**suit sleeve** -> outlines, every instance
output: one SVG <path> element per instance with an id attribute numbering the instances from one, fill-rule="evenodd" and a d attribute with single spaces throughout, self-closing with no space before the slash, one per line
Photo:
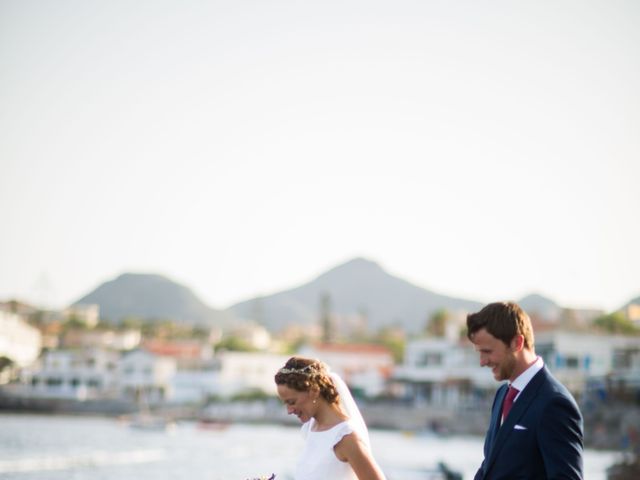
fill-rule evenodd
<path id="1" fill-rule="evenodd" d="M 474 480 L 482 480 L 484 476 L 484 472 L 483 469 L 484 461 L 483 463 L 479 469 L 476 473 L 474 477 Z"/>
<path id="2" fill-rule="evenodd" d="M 583 422 L 581 414 L 575 403 L 565 396 L 557 395 L 548 403 L 542 416 L 538 431 L 538 443 L 541 453 L 548 480 L 562 479 L 583 480 Z"/>

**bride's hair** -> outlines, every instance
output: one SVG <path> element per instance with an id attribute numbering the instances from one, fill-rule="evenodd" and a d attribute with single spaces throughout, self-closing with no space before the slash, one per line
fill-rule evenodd
<path id="1" fill-rule="evenodd" d="M 328 368 L 323 362 L 313 359 L 301 357 L 291 357 L 285 364 L 275 375 L 275 383 L 278 385 L 284 385 L 297 391 L 304 392 L 317 388 L 320 394 L 327 402 L 332 403 L 338 402 L 338 393 L 335 385 L 331 378 Z"/>

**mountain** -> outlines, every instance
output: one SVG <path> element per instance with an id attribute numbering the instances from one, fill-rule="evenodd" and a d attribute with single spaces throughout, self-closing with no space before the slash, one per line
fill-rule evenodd
<path id="1" fill-rule="evenodd" d="M 102 318 L 116 321 L 131 316 L 146 319 L 169 319 L 184 323 L 211 326 L 225 321 L 228 316 L 223 312 L 211 308 L 205 304 L 188 288 L 160 275 L 154 274 L 147 274 L 125 273 L 113 280 L 104 283 L 85 296 L 78 300 L 73 304 L 98 304 L 100 308 L 100 314 Z"/>
<path id="2" fill-rule="evenodd" d="M 160 275 L 127 273 L 105 283 L 78 300 L 74 304 L 94 303 L 100 305 L 101 317 L 110 320 L 118 320 L 131 316 L 147 319 L 169 319 L 190 324 L 227 326 L 235 319 L 251 319 L 256 320 L 275 333 L 290 325 L 307 325 L 316 324 L 320 316 L 320 304 L 323 297 L 329 298 L 329 311 L 341 320 L 364 316 L 370 329 L 374 331 L 386 326 L 401 326 L 412 334 L 424 329 L 427 321 L 436 310 L 445 309 L 452 311 L 478 311 L 484 304 L 473 301 L 438 294 L 412 284 L 388 273 L 375 262 L 362 258 L 356 258 L 330 270 L 311 281 L 295 288 L 267 296 L 254 298 L 238 303 L 223 311 L 214 309 L 205 304 L 188 288 Z M 546 318 L 561 309 L 554 301 L 534 293 L 517 302 L 529 313 L 537 313 Z"/>
<path id="3" fill-rule="evenodd" d="M 530 315 L 536 314 L 542 318 L 550 320 L 557 320 L 560 314 L 562 308 L 552 300 L 539 294 L 534 293 L 524 297 L 517 302 L 522 308 L 526 312 Z"/>
<path id="4" fill-rule="evenodd" d="M 356 258 L 332 269 L 308 283 L 292 289 L 268 296 L 260 297 L 241 302 L 230 307 L 229 311 L 237 317 L 254 319 L 272 331 L 278 331 L 289 325 L 296 324 L 309 325 L 318 321 L 321 298 L 328 295 L 331 313 L 340 316 L 366 315 L 369 329 L 375 330 L 385 326 L 402 326 L 409 332 L 417 332 L 425 328 L 426 322 L 436 310 L 442 309 L 474 311 L 483 306 L 477 302 L 441 295 L 419 287 L 386 272 L 376 263 L 363 258 Z"/>

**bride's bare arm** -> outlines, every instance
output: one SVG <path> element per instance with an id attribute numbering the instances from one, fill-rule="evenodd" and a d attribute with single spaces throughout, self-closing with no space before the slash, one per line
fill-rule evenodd
<path id="1" fill-rule="evenodd" d="M 348 462 L 350 464 L 359 480 L 386 480 L 382 471 L 366 446 L 358 437 L 354 432 L 345 436 L 335 445 L 334 450 L 336 455 L 340 460 Z"/>

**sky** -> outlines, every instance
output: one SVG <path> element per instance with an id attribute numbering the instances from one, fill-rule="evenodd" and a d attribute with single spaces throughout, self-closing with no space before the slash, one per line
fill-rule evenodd
<path id="1" fill-rule="evenodd" d="M 640 3 L 633 1 L 491 1 L 359 0 L 321 1 L 194 0 L 172 1 L 0 0 L 0 300 L 16 298 L 50 308 L 61 308 L 124 272 L 159 273 L 187 286 L 214 309 L 297 286 L 354 257 L 368 257 L 390 273 L 438 293 L 484 302 L 515 299 L 536 291 L 567 307 L 613 310 L 640 294 L 640 88 Z"/>

